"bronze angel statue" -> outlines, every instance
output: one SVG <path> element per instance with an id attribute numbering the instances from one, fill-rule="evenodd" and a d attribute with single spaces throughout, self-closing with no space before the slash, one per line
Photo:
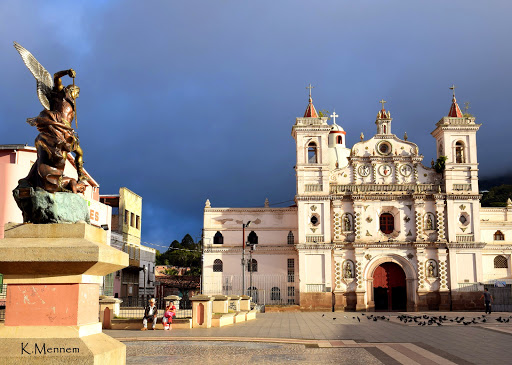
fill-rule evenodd
<path id="1" fill-rule="evenodd" d="M 20 198 L 24 195 L 21 191 L 31 188 L 33 189 L 40 188 L 50 193 L 63 192 L 81 193 L 85 191 L 85 184 L 86 178 L 83 171 L 83 154 L 77 135 L 72 127 L 72 122 L 75 117 L 76 109 L 76 99 L 79 94 L 79 88 L 74 85 L 75 71 L 71 69 L 57 72 L 52 76 L 36 59 L 33 55 L 18 43 L 14 42 L 14 46 L 21 56 L 25 64 L 37 81 L 37 92 L 39 100 L 45 109 L 36 117 L 26 119 L 29 124 L 37 127 L 39 133 L 35 140 L 35 146 L 37 150 L 37 159 L 26 178 L 20 180 L 18 187 Z M 78 175 L 78 180 L 64 176 L 64 169 L 68 153 L 75 153 L 75 164 Z M 73 84 L 64 88 L 61 79 L 65 75 L 73 78 Z"/>

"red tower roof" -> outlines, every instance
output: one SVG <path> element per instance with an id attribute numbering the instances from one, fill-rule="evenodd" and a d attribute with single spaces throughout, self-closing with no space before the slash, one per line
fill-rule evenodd
<path id="1" fill-rule="evenodd" d="M 457 103 L 455 96 L 453 96 L 452 103 L 448 116 L 451 117 L 459 117 L 457 118 L 463 117 L 462 113 Z"/>
<path id="2" fill-rule="evenodd" d="M 304 114 L 304 117 L 318 118 L 319 117 L 315 108 L 312 102 L 312 99 L 310 95 L 309 99 L 309 103 L 307 108 Z"/>

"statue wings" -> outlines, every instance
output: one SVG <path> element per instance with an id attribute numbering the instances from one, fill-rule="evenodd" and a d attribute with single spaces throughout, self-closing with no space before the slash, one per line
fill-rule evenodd
<path id="1" fill-rule="evenodd" d="M 14 41 L 14 46 L 19 53 L 22 59 L 27 67 L 36 79 L 37 83 L 37 91 L 38 97 L 42 105 L 48 110 L 50 110 L 49 95 L 54 86 L 53 78 L 49 72 L 42 66 L 30 52 L 20 45 Z"/>

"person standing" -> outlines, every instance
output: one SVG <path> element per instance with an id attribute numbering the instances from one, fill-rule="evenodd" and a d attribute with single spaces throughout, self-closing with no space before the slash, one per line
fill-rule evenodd
<path id="1" fill-rule="evenodd" d="M 491 302 L 493 301 L 493 297 L 492 296 L 489 292 L 487 288 L 485 288 L 483 293 L 480 299 L 484 299 L 485 307 L 485 313 L 491 314 Z"/>
<path id="2" fill-rule="evenodd" d="M 144 328 L 140 329 L 144 331 L 147 330 L 147 325 L 148 319 L 151 319 L 153 323 L 152 326 L 152 330 L 155 330 L 155 328 L 157 321 L 157 316 L 158 310 L 155 304 L 155 299 L 151 298 L 149 302 L 149 305 L 145 307 L 145 309 L 143 321 L 143 327 Z"/>

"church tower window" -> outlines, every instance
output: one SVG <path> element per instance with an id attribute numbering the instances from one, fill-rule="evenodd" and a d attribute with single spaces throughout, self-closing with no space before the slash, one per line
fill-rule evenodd
<path id="1" fill-rule="evenodd" d="M 308 145 L 308 163 L 312 164 L 313 163 L 318 163 L 317 148 L 317 146 L 315 142 L 310 142 Z"/>
<path id="2" fill-rule="evenodd" d="M 380 230 L 385 234 L 391 234 L 394 230 L 394 218 L 392 214 L 388 213 L 384 213 L 380 215 Z"/>
<path id="3" fill-rule="evenodd" d="M 248 236 L 248 243 L 252 245 L 253 244 L 258 244 L 258 238 L 257 234 L 253 231 L 252 230 Z"/>
<path id="4" fill-rule="evenodd" d="M 494 258 L 494 268 L 508 268 L 508 264 L 507 259 L 506 257 L 502 255 L 499 255 Z"/>
<path id="5" fill-rule="evenodd" d="M 294 243 L 294 236 L 292 232 L 293 231 L 289 231 L 287 238 L 287 243 L 293 245 Z"/>
<path id="6" fill-rule="evenodd" d="M 464 143 L 461 141 L 457 141 L 455 145 L 455 157 L 456 163 L 465 163 L 464 148 Z"/>
<path id="7" fill-rule="evenodd" d="M 342 141 L 342 136 L 337 136 L 336 139 L 337 142 L 335 143 L 340 144 L 344 143 Z"/>
<path id="8" fill-rule="evenodd" d="M 223 244 L 223 236 L 218 230 L 214 236 L 214 238 L 213 243 L 216 244 Z"/>
<path id="9" fill-rule="evenodd" d="M 494 233 L 494 240 L 497 241 L 504 241 L 505 239 L 505 237 L 503 233 L 499 230 Z"/>
<path id="10" fill-rule="evenodd" d="M 213 272 L 223 272 L 223 264 L 222 260 L 218 259 L 215 259 L 214 261 L 213 268 Z"/>

